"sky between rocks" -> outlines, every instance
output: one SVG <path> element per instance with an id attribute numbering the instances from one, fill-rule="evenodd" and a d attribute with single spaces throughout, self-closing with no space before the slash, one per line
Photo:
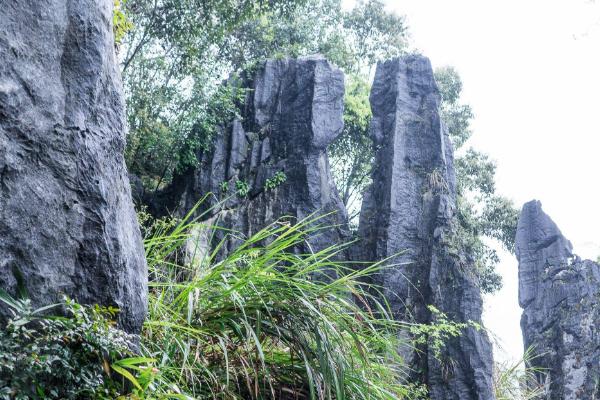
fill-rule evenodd
<path id="1" fill-rule="evenodd" d="M 474 108 L 475 116 L 472 126 L 474 134 L 469 144 L 489 154 L 497 163 L 497 187 L 499 192 L 510 198 L 519 206 L 532 199 L 541 200 L 545 211 L 554 219 L 566 237 L 572 241 L 576 253 L 585 258 L 596 259 L 600 254 L 600 3 L 585 0 L 384 0 L 389 9 L 406 16 L 414 48 L 430 58 L 434 66 L 453 65 L 459 72 L 463 81 L 463 100 Z M 497 339 L 496 358 L 500 360 L 517 359 L 522 355 L 522 341 L 519 323 L 521 311 L 518 305 L 517 261 L 511 254 L 503 253 L 499 269 L 504 279 L 504 288 L 498 293 L 485 299 L 484 323 Z M 350 7 L 355 1 L 345 0 L 344 5 Z"/>

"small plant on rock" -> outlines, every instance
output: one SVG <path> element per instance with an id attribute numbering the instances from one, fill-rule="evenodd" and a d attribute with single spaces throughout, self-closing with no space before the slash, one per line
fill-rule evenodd
<path id="1" fill-rule="evenodd" d="M 279 186 L 287 180 L 287 178 L 286 174 L 282 171 L 279 171 L 274 174 L 274 176 L 266 180 L 264 188 L 266 189 L 264 190 L 273 190 Z"/>
<path id="2" fill-rule="evenodd" d="M 236 187 L 236 191 L 239 197 L 246 197 L 248 194 L 250 190 L 248 183 L 243 180 L 238 180 L 235 185 Z"/>
<path id="3" fill-rule="evenodd" d="M 228 181 L 224 181 L 220 183 L 219 187 L 221 192 L 224 193 L 228 192 L 229 188 L 229 183 Z"/>

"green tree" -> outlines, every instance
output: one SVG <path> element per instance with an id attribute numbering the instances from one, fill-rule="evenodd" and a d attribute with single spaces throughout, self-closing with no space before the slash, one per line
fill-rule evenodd
<path id="1" fill-rule="evenodd" d="M 329 149 L 332 169 L 341 198 L 348 211 L 351 228 L 356 229 L 363 193 L 371 182 L 371 168 L 373 161 L 372 141 L 368 134 L 371 112 L 368 95 L 370 87 L 366 80 L 359 75 L 351 75 L 346 83 L 344 122 L 344 130 Z"/>
<path id="2" fill-rule="evenodd" d="M 348 73 L 365 77 L 369 69 L 377 60 L 400 54 L 406 43 L 406 29 L 402 18 L 386 12 L 380 0 L 361 1 L 350 13 L 343 11 L 340 0 L 267 1 L 255 0 L 206 1 L 202 0 L 129 0 L 125 3 L 126 15 L 133 27 L 121 39 L 121 58 L 127 104 L 129 130 L 126 158 L 130 171 L 142 177 L 148 187 L 159 187 L 169 182 L 174 173 L 195 165 L 196 152 L 210 143 L 219 121 L 229 119 L 236 112 L 235 101 L 240 94 L 223 89 L 222 81 L 233 72 L 249 68 L 267 58 L 321 53 Z"/>
<path id="3" fill-rule="evenodd" d="M 481 287 L 484 292 L 494 292 L 502 286 L 502 281 L 495 268 L 499 261 L 497 250 L 485 239 L 494 239 L 510 252 L 514 253 L 514 242 L 518 217 L 518 211 L 509 200 L 496 193 L 495 182 L 496 165 L 489 156 L 465 145 L 472 134 L 470 127 L 473 114 L 470 106 L 461 102 L 462 82 L 456 70 L 451 67 L 444 67 L 436 70 L 435 74 L 442 98 L 441 114 L 448 127 L 449 133 L 456 152 L 455 163 L 457 182 L 458 235 L 462 246 L 473 255 Z"/>
<path id="4" fill-rule="evenodd" d="M 197 151 L 208 144 L 215 133 L 220 120 L 231 117 L 236 111 L 235 102 L 237 95 L 220 83 L 232 70 L 230 60 L 223 57 L 223 50 L 232 36 L 246 21 L 273 14 L 286 15 L 303 2 L 288 0 L 276 1 L 256 0 L 129 0 L 125 4 L 125 15 L 133 26 L 121 38 L 120 55 L 126 99 L 129 132 L 126 153 L 126 160 L 130 171 L 141 176 L 147 185 L 156 187 L 169 182 L 174 172 L 195 165 Z"/>

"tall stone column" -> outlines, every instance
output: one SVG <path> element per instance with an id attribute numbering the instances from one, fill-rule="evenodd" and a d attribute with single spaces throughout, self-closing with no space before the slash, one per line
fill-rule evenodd
<path id="1" fill-rule="evenodd" d="M 119 323 L 127 331 L 136 332 L 141 329 L 147 306 L 147 273 L 141 238 L 133 207 L 123 155 L 126 129 L 120 76 L 115 59 L 112 22 L 112 0 L 22 0 L 5 2 L 0 9 L 0 161 L 0 286 L 15 295 L 20 278 L 35 306 L 56 302 L 63 293 L 82 303 L 116 306 L 120 308 Z"/>
<path id="2" fill-rule="evenodd" d="M 519 264 L 519 302 L 523 310 L 521 325 L 525 349 L 531 348 L 535 357 L 529 361 L 529 366 L 540 368 L 538 379 L 545 389 L 544 400 L 600 399 L 600 265 L 590 260 L 583 260 L 573 254 L 572 246 L 549 216 L 545 214 L 539 201 L 532 201 L 524 204 L 519 221 L 516 238 L 516 251 Z"/>
<path id="3" fill-rule="evenodd" d="M 455 207 L 456 197 L 452 147 L 445 127 L 439 115 L 440 98 L 429 59 L 413 55 L 378 63 L 370 98 L 373 115 L 370 131 L 376 150 L 371 186 L 365 195 L 359 223 L 360 257 L 363 261 L 376 261 L 392 257 L 389 263 L 394 266 L 384 269 L 372 282 L 381 286 L 397 320 L 429 323 L 434 317 L 427 306 L 432 305 L 455 321 L 481 323 L 482 303 L 480 292 L 469 270 L 474 268 L 460 248 L 451 245 L 455 234 Z M 413 378 L 428 386 L 431 398 L 441 400 L 492 399 L 492 347 L 484 331 L 470 327 L 444 346 L 440 354 L 436 355 L 430 343 L 415 351 L 409 350 L 407 356 L 414 371 Z"/>
<path id="4" fill-rule="evenodd" d="M 291 223 L 310 217 L 325 215 L 317 224 L 329 227 L 309 235 L 307 251 L 321 250 L 345 240 L 346 211 L 338 195 L 329 166 L 326 148 L 343 130 L 344 74 L 320 55 L 294 59 L 268 60 L 254 71 L 244 73 L 237 85 L 248 90 L 241 108 L 241 118 L 224 123 L 211 148 L 198 154 L 198 167 L 176 178 L 172 186 L 158 196 L 157 214 L 176 209 L 183 216 L 208 194 L 213 194 L 201 204 L 198 212 L 215 224 L 228 230 L 217 229 L 210 245 L 202 235 L 198 239 L 200 249 L 191 251 L 202 255 L 226 236 L 226 242 L 221 248 L 225 254 L 238 246 L 242 240 L 282 217 L 292 217 Z"/>

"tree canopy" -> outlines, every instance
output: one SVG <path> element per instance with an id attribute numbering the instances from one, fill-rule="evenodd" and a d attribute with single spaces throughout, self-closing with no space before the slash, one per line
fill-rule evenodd
<path id="1" fill-rule="evenodd" d="M 131 172 L 141 177 L 147 190 L 156 190 L 169 184 L 174 175 L 196 166 L 198 152 L 210 145 L 220 123 L 229 120 L 238 113 L 237 105 L 244 94 L 223 82 L 233 74 L 251 68 L 266 59 L 320 53 L 346 72 L 344 131 L 330 147 L 332 168 L 340 196 L 349 211 L 351 226 L 355 227 L 364 192 L 369 184 L 373 154 L 372 142 L 368 134 L 371 112 L 368 99 L 373 68 L 378 61 L 406 53 L 408 49 L 407 27 L 403 17 L 388 12 L 381 0 L 360 0 L 352 10 L 343 10 L 341 0 L 129 0 L 119 6 L 122 13 L 118 15 L 119 52 L 126 96 L 129 131 L 126 152 L 126 161 Z M 517 212 L 509 201 L 495 193 L 495 164 L 487 155 L 467 146 L 473 114 L 470 106 L 461 102 L 462 81 L 455 69 L 447 67 L 436 70 L 436 77 L 442 97 L 442 114 L 457 152 L 456 163 L 458 199 L 458 228 L 462 242 L 474 255 L 483 291 L 493 291 L 500 287 L 500 277 L 493 271 L 499 257 L 485 238 L 497 239 L 508 251 L 513 251 Z"/>

